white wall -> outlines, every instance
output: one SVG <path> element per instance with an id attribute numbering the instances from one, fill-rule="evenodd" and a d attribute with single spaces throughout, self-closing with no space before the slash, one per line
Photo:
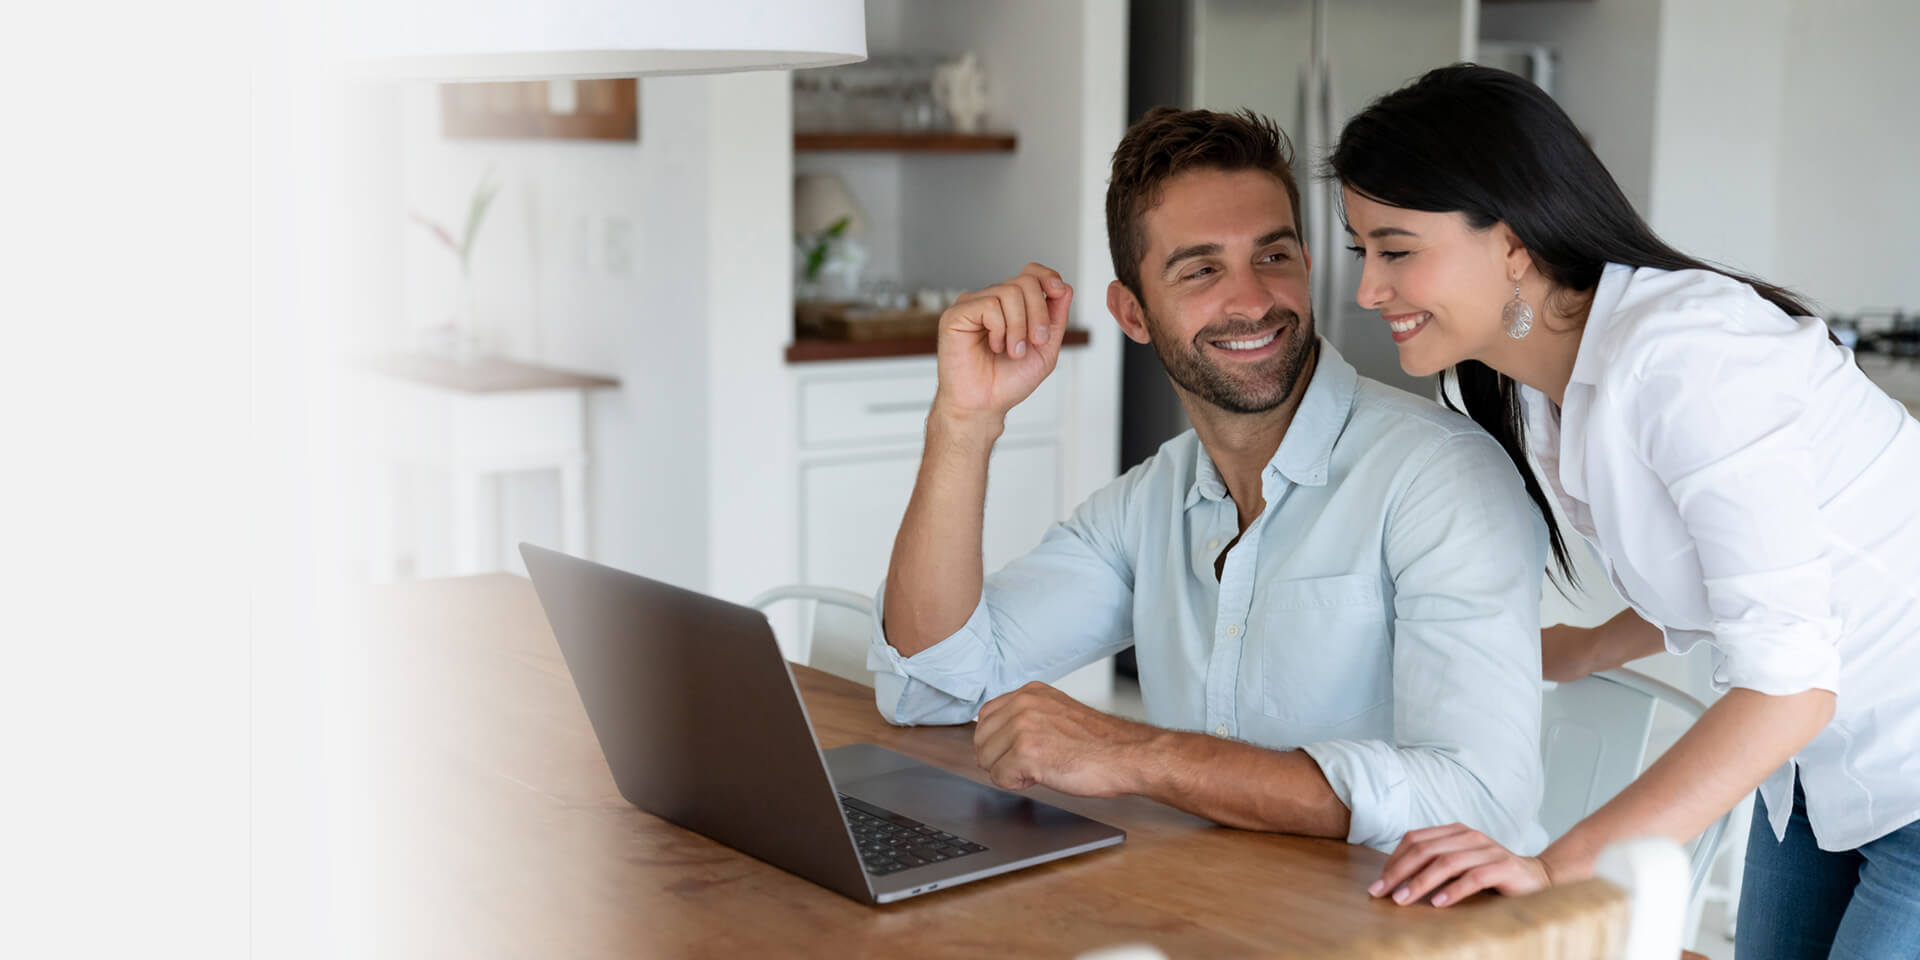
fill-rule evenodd
<path id="1" fill-rule="evenodd" d="M 1596 0 L 1584 3 L 1554 2 L 1485 4 L 1480 11 L 1480 36 L 1484 40 L 1549 43 L 1561 50 L 1558 99 L 1590 141 L 1633 205 L 1645 215 L 1652 193 L 1654 124 L 1653 111 L 1660 71 L 1658 39 L 1662 0 Z"/>
<path id="2" fill-rule="evenodd" d="M 1915 45 L 1920 39 L 1920 5 L 1904 0 L 1788 0 L 1776 202 L 1777 258 L 1772 278 L 1806 294 L 1834 312 L 1891 306 L 1920 310 L 1920 181 L 1920 71 L 1914 64 Z"/>
<path id="3" fill-rule="evenodd" d="M 1081 25 L 1081 86 L 1083 93 L 1079 135 L 1078 264 L 1074 272 L 1079 323 L 1091 328 L 1090 344 L 1074 353 L 1075 381 L 1074 403 L 1081 434 L 1076 446 L 1077 459 L 1063 475 L 1063 503 L 1076 504 L 1115 476 L 1119 462 L 1122 350 L 1127 342 L 1104 308 L 1105 289 L 1114 279 L 1105 223 L 1105 197 L 1113 152 L 1125 130 L 1127 115 L 1127 14 L 1124 0 L 1087 0 Z"/>
<path id="4" fill-rule="evenodd" d="M 683 585 L 702 586 L 707 578 L 709 414 L 705 383 L 710 345 L 711 179 L 716 128 L 729 130 L 715 89 L 719 79 L 647 78 L 640 85 L 640 140 L 636 143 L 444 140 L 439 134 L 437 94 L 430 85 L 411 86 L 400 93 L 401 208 L 386 212 L 402 263 L 403 287 L 395 313 L 358 324 L 356 341 L 377 348 L 408 348 L 419 329 L 441 319 L 458 274 L 451 256 L 405 219 L 409 210 L 458 226 L 474 181 L 491 166 L 503 188 L 473 250 L 473 270 L 479 316 L 498 333 L 496 345 L 521 358 L 620 378 L 622 388 L 595 394 L 590 411 L 590 541 L 596 559 Z M 502 537 L 557 542 L 557 487 L 551 477 L 510 477 L 502 495 Z M 440 566 L 433 544 L 445 543 L 443 507 L 426 487 L 410 498 L 422 573 Z M 608 258 L 605 237 L 625 231 L 631 243 L 628 255 Z"/>
<path id="5" fill-rule="evenodd" d="M 741 602 L 774 585 L 795 582 L 798 570 L 797 479 L 793 470 L 796 424 L 792 411 L 792 377 L 783 357 L 793 329 L 792 256 L 792 170 L 791 77 L 785 73 L 754 73 L 711 78 L 706 250 L 707 312 L 699 326 L 706 339 L 706 426 L 711 429 L 705 473 L 707 592 Z M 664 408 L 655 418 L 673 416 Z"/>
<path id="6" fill-rule="evenodd" d="M 1920 219 L 1920 195 L 1912 176 L 1920 150 L 1920 72 L 1911 68 L 1912 42 L 1920 33 L 1920 5 L 1900 0 L 1596 0 L 1590 3 L 1501 3 L 1482 9 L 1483 39 L 1554 42 L 1562 51 L 1560 100 L 1653 228 L 1685 252 L 1752 272 L 1795 289 L 1827 311 L 1846 313 L 1869 307 L 1920 307 L 1920 235 L 1909 226 Z"/>
<path id="7" fill-rule="evenodd" d="M 1659 38 L 1659 93 L 1655 105 L 1650 207 L 1641 208 L 1656 232 L 1679 249 L 1761 277 L 1773 275 L 1776 264 L 1775 209 L 1770 199 L 1777 196 L 1787 58 L 1785 54 L 1789 0 L 1669 0 L 1662 5 Z"/>
<path id="8" fill-rule="evenodd" d="M 909 9 L 910 36 L 937 37 L 948 50 L 977 50 L 988 75 L 988 128 L 1016 131 L 1019 149 L 1011 154 L 915 156 L 905 169 L 902 198 L 912 235 L 902 258 L 909 274 L 941 286 L 974 288 L 1006 279 L 1031 259 L 1063 267 L 1075 262 L 1079 235 L 1079 195 L 1061 190 L 1080 175 L 1080 124 L 1060 122 L 1081 115 L 1082 18 L 1079 3 L 1030 4 L 1014 0 L 982 0 L 967 3 L 922 3 Z"/>

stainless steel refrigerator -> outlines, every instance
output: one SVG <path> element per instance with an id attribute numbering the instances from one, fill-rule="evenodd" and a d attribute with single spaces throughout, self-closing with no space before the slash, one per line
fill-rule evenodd
<path id="1" fill-rule="evenodd" d="M 1375 312 L 1357 307 L 1358 264 L 1347 250 L 1336 185 L 1320 181 L 1321 163 L 1347 119 L 1371 102 L 1432 68 L 1474 57 L 1478 0 L 1133 0 L 1130 16 L 1129 111 L 1134 119 L 1156 104 L 1226 110 L 1250 108 L 1274 119 L 1294 142 L 1304 232 L 1313 260 L 1313 302 L 1318 329 L 1363 375 L 1431 397 L 1436 385 L 1433 378 L 1413 378 L 1401 372 L 1389 333 Z M 1131 467 L 1188 424 L 1151 348 L 1128 343 L 1123 379 L 1122 468 Z"/>

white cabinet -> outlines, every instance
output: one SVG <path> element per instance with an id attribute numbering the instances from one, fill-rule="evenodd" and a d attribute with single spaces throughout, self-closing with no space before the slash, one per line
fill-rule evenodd
<path id="1" fill-rule="evenodd" d="M 374 460 L 368 464 L 365 528 L 372 583 L 390 582 L 399 576 L 404 555 L 410 576 L 465 575 L 501 569 L 519 570 L 519 559 L 502 539 L 499 485 L 505 474 L 548 470 L 558 476 L 560 548 L 575 555 L 588 555 L 587 448 L 587 401 L 590 391 L 619 387 L 620 381 L 486 356 L 460 361 L 432 355 L 395 355 L 369 359 L 357 384 Z M 401 481 L 422 470 L 440 483 L 436 493 L 400 498 Z M 433 520 L 446 524 L 446 549 L 434 549 Z"/>
<path id="2" fill-rule="evenodd" d="M 937 383 L 933 357 L 899 360 L 869 360 L 801 365 L 794 378 L 800 443 L 798 467 L 799 581 L 872 593 L 885 578 L 895 538 L 919 471 L 926 418 Z M 991 458 L 982 538 L 983 566 L 990 573 L 1030 550 L 1073 505 L 1064 501 L 1063 458 L 1067 445 L 1061 399 L 1069 393 L 1070 364 L 1062 363 L 1031 397 L 1013 411 Z M 867 640 L 867 626 L 824 610 L 815 628 L 815 648 L 854 651 Z M 1103 705 L 1111 692 L 1111 661 L 1101 661 L 1060 682 L 1063 689 L 1095 705 Z"/>
<path id="3" fill-rule="evenodd" d="M 870 592 L 885 578 L 895 536 L 912 491 L 920 460 L 918 447 L 803 463 L 801 470 L 802 581 Z M 1057 499 L 1058 447 L 1050 438 L 1003 439 L 992 456 L 983 530 L 983 564 L 989 573 L 1031 549 L 1061 513 Z"/>

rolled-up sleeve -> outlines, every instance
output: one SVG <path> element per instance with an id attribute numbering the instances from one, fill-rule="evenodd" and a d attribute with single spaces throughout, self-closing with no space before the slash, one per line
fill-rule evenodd
<path id="1" fill-rule="evenodd" d="M 1720 691 L 1736 686 L 1782 696 L 1816 688 L 1839 692 L 1841 620 L 1833 611 L 1831 541 L 1821 516 L 1812 460 L 1800 428 L 1807 392 L 1777 381 L 1780 354 L 1797 349 L 1825 349 L 1823 326 L 1780 318 L 1774 329 L 1727 330 L 1722 318 L 1706 313 L 1643 340 L 1621 366 L 1622 389 L 1607 391 L 1618 399 L 1638 455 L 1665 485 L 1691 540 L 1712 621 L 1707 632 L 1717 649 L 1713 683 Z M 1701 634 L 1669 632 L 1669 647 L 1684 652 L 1673 640 Z"/>
<path id="2" fill-rule="evenodd" d="M 867 666 L 874 671 L 876 703 L 883 717 L 893 724 L 954 724 L 971 722 L 984 702 L 1034 680 L 1050 682 L 1132 644 L 1132 569 L 1126 547 L 1129 474 L 1098 491 L 1067 520 L 1051 527 L 1036 548 L 985 579 L 980 600 L 963 626 L 952 635 L 908 658 L 887 642 L 884 631 L 885 584 L 876 591 Z"/>
<path id="3" fill-rule="evenodd" d="M 1393 671 L 1395 696 L 1393 740 L 1329 740 L 1303 746 L 1351 812 L 1349 842 L 1390 850 L 1408 830 L 1455 822 L 1464 822 L 1518 853 L 1532 855 L 1547 843 L 1537 815 L 1544 785 L 1539 744 L 1541 717 L 1539 601 L 1546 554 L 1545 527 L 1511 462 L 1489 436 L 1475 432 L 1449 438 L 1421 466 L 1390 511 L 1384 553 L 1394 585 Z"/>

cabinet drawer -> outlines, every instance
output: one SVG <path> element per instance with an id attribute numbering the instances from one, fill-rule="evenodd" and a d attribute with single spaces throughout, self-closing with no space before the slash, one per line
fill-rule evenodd
<path id="1" fill-rule="evenodd" d="M 821 447 L 861 443 L 913 441 L 924 435 L 925 423 L 938 383 L 932 369 L 889 375 L 808 378 L 799 384 L 800 442 L 803 447 Z M 1007 415 L 1008 434 L 1052 429 L 1059 420 L 1061 372 L 1057 371 Z"/>
<path id="2" fill-rule="evenodd" d="M 800 509 L 801 581 L 869 592 L 886 576 L 894 541 L 918 475 L 919 455 L 897 452 L 889 454 L 854 454 L 814 460 L 800 470 Z M 1000 444 L 991 456 L 982 530 L 982 556 L 985 572 L 992 572 L 1032 550 L 1062 513 L 1059 507 L 1059 451 L 1054 443 L 1029 439 Z"/>

